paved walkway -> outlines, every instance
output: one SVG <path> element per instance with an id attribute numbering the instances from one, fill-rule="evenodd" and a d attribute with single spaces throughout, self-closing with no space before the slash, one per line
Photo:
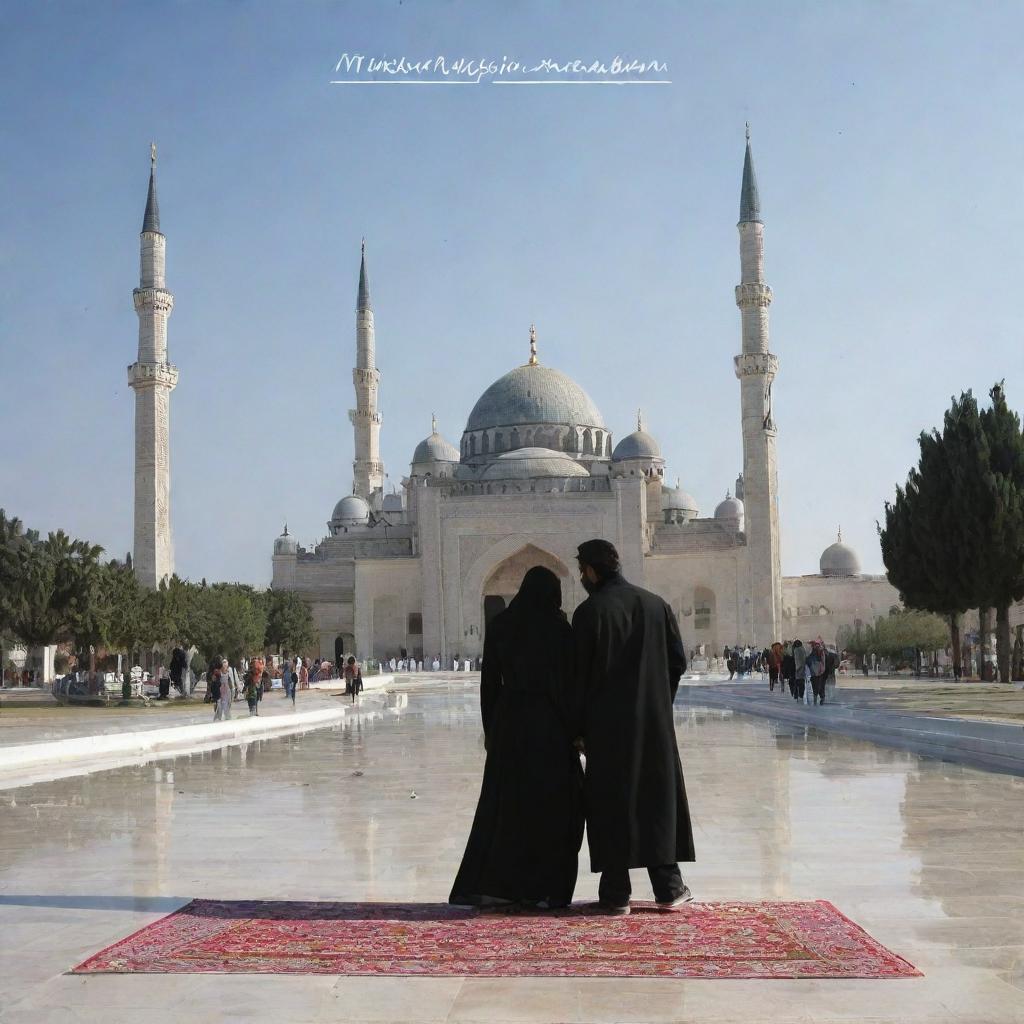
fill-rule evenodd
<path id="1" fill-rule="evenodd" d="M 68 967 L 193 898 L 444 901 L 471 823 L 484 755 L 475 682 L 464 679 L 390 693 L 380 707 L 352 715 L 336 728 L 185 757 L 157 766 L 127 768 L 0 792 L 0 1020 L 5 1024 L 164 1024 L 172 1021 L 319 1024 L 329 1022 L 581 1022 L 713 1022 L 891 1024 L 1014 1024 L 1024 1019 L 1024 865 L 1020 817 L 1023 784 L 1014 779 L 892 751 L 830 733 L 696 705 L 677 708 L 676 727 L 691 802 L 699 860 L 685 874 L 698 899 L 826 899 L 924 972 L 924 977 L 897 981 L 744 981 L 568 978 L 508 979 L 184 975 L 68 976 Z M 577 899 L 594 899 L 597 885 L 583 854 Z M 632 877 L 638 897 L 648 894 L 643 871 Z"/>
<path id="2" fill-rule="evenodd" d="M 688 680 L 680 689 L 677 703 L 717 707 L 775 719 L 789 724 L 815 728 L 875 742 L 882 745 L 994 771 L 1024 777 L 1024 728 L 1013 717 L 1000 719 L 991 709 L 1020 696 L 1020 692 L 981 684 L 965 684 L 979 687 L 975 695 L 953 695 L 980 714 L 970 715 L 946 694 L 947 687 L 913 684 L 900 689 L 854 686 L 847 680 L 834 691 L 825 705 L 806 705 L 793 699 L 787 691 L 769 692 L 767 682 L 712 682 Z"/>

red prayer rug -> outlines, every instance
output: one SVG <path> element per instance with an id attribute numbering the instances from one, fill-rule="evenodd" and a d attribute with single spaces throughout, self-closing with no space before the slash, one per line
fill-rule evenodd
<path id="1" fill-rule="evenodd" d="M 73 973 L 225 973 L 493 977 L 640 977 L 758 979 L 841 978 L 883 979 L 921 976 L 911 964 L 882 946 L 828 902 L 692 903 L 670 913 L 636 901 L 631 916 L 608 917 L 583 904 L 552 913 L 517 908 L 483 911 L 440 904 L 410 904 L 198 900 L 123 939 L 75 967 Z"/>

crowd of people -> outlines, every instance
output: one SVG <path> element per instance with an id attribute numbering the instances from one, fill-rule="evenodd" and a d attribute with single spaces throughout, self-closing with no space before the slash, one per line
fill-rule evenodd
<path id="1" fill-rule="evenodd" d="M 826 645 L 820 637 L 806 645 L 800 640 L 773 643 L 770 647 L 759 650 L 746 646 L 726 647 L 723 653 L 730 680 L 760 674 L 762 681 L 767 677 L 771 693 L 778 684 L 780 695 L 788 691 L 794 700 L 816 705 L 826 703 L 827 686 L 835 686 L 837 672 L 841 663 L 841 656 L 835 647 Z"/>
<path id="2" fill-rule="evenodd" d="M 230 719 L 233 702 L 244 697 L 250 716 L 258 716 L 263 696 L 274 688 L 274 679 L 280 679 L 284 698 L 290 699 L 294 708 L 298 691 L 310 688 L 311 683 L 340 679 L 344 680 L 346 693 L 354 704 L 363 687 L 362 668 L 353 655 L 341 660 L 338 667 L 328 659 L 291 658 L 285 657 L 277 666 L 261 655 L 250 659 L 242 659 L 240 668 L 233 667 L 227 658 L 217 657 L 211 660 L 206 673 L 206 701 L 215 704 L 214 721 Z"/>

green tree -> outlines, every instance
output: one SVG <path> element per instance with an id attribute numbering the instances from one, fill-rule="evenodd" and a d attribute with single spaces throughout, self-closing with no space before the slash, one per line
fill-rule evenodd
<path id="1" fill-rule="evenodd" d="M 235 662 L 246 655 L 263 649 L 267 618 L 263 602 L 250 586 L 224 583 L 196 588 L 191 620 L 189 641 L 197 647 L 207 663 L 215 656 L 224 656 Z"/>
<path id="2" fill-rule="evenodd" d="M 989 461 L 982 469 L 984 486 L 982 503 L 978 511 L 981 527 L 988 539 L 984 571 L 988 603 L 996 608 L 997 663 L 1001 682 L 1011 682 L 1011 643 L 1009 617 L 1009 606 L 1024 597 L 1024 444 L 1019 417 L 1008 407 L 1002 382 L 990 390 L 991 406 L 980 414 L 988 445 Z"/>
<path id="3" fill-rule="evenodd" d="M 92 614 L 101 571 L 99 560 L 103 548 L 69 537 L 59 529 L 41 540 L 31 533 L 27 534 L 28 543 L 16 545 L 9 550 L 5 568 L 11 588 L 7 596 L 9 629 L 14 636 L 27 646 L 43 646 L 74 638 L 76 631 L 85 629 L 85 624 Z"/>
<path id="4" fill-rule="evenodd" d="M 290 591 L 270 589 L 264 595 L 267 622 L 264 647 L 279 650 L 284 649 L 291 652 L 298 652 L 313 644 L 316 634 L 312 613 L 309 603 L 298 595 Z"/>

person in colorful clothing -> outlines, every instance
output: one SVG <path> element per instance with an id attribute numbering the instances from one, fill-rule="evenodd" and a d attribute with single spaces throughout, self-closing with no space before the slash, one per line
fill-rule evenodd
<path id="1" fill-rule="evenodd" d="M 257 657 L 250 662 L 250 666 L 244 677 L 243 692 L 249 708 L 249 716 L 258 716 L 258 705 L 262 697 L 264 669 L 264 663 L 262 658 Z"/>

